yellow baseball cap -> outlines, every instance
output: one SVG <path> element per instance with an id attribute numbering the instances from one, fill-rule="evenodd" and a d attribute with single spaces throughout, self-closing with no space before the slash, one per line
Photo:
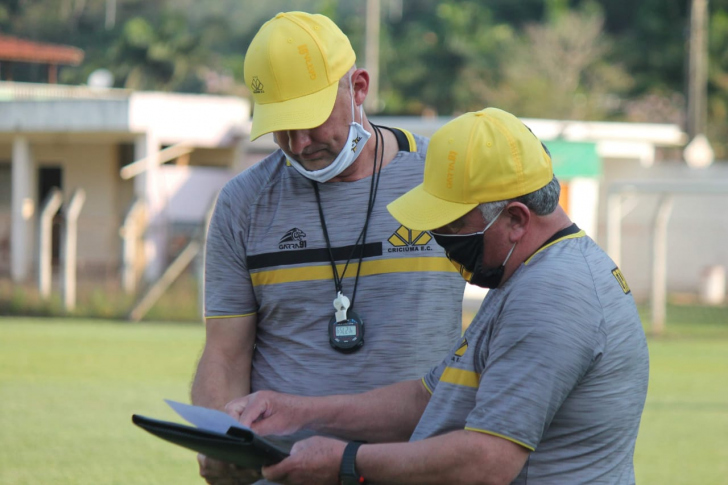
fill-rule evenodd
<path id="1" fill-rule="evenodd" d="M 314 128 L 324 123 L 332 112 L 338 89 L 338 82 L 355 63 L 356 56 L 347 37 L 329 18 L 319 14 L 310 14 L 302 12 L 288 12 L 278 14 L 262 26 L 252 41 L 247 51 L 244 64 L 245 81 L 252 93 L 254 101 L 253 123 L 251 135 L 252 141 L 267 132 Z"/>
<path id="2" fill-rule="evenodd" d="M 387 207 L 392 216 L 409 229 L 432 230 L 450 223 L 474 209 L 478 204 L 511 199 L 531 193 L 547 185 L 553 178 L 551 158 L 539 140 L 518 118 L 507 112 L 494 108 L 488 108 L 481 111 L 467 113 L 447 123 L 432 136 L 426 155 L 423 183 L 391 202 Z"/>

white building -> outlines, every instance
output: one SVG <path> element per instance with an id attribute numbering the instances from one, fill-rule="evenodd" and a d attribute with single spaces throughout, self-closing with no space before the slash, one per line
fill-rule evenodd
<path id="1" fill-rule="evenodd" d="M 138 280 L 143 270 L 150 280 L 159 275 L 186 236 L 201 224 L 217 190 L 235 174 L 263 158 L 276 148 L 271 134 L 249 143 L 250 106 L 247 100 L 231 97 L 135 92 L 123 90 L 0 82 L 0 275 L 8 274 L 17 282 L 33 280 L 38 268 L 38 212 L 51 186 L 61 187 L 66 205 L 75 189 L 84 188 L 87 197 L 79 219 L 78 263 L 80 274 L 100 274 L 117 279 L 124 270 Z M 691 169 L 678 158 L 687 136 L 675 125 L 659 124 L 589 122 L 523 119 L 551 151 L 556 174 L 562 182 L 562 204 L 573 220 L 603 247 L 608 248 L 607 199 L 611 187 L 624 180 L 709 180 L 728 183 L 728 170 L 719 163 L 702 170 Z M 720 195 L 678 196 L 669 227 L 667 277 L 668 292 L 697 293 L 707 267 L 728 266 L 728 226 L 727 199 Z M 620 265 L 638 300 L 650 296 L 652 263 L 650 237 L 658 196 L 645 194 L 628 197 L 621 218 Z M 373 123 L 400 127 L 429 137 L 451 118 L 374 117 Z M 119 228 L 136 217 L 144 228 L 138 231 L 138 249 L 123 244 Z M 58 257 L 60 238 L 54 235 L 54 255 Z M 136 201 L 140 201 L 146 210 L 130 211 Z M 63 226 L 63 210 L 57 218 L 59 228 Z M 476 301 L 482 294 L 470 289 Z"/>
<path id="2" fill-rule="evenodd" d="M 76 189 L 84 189 L 86 197 L 78 222 L 78 265 L 81 272 L 110 275 L 119 273 L 122 265 L 122 242 L 118 232 L 134 202 L 140 200 L 145 210 L 136 212 L 136 217 L 146 219 L 145 228 L 138 233 L 144 239 L 134 265 L 143 265 L 149 278 L 157 276 L 164 267 L 172 240 L 170 228 L 175 223 L 199 223 L 217 190 L 239 169 L 243 157 L 239 147 L 249 132 L 250 106 L 247 100 L 231 97 L 175 94 L 53 85 L 0 82 L 0 273 L 9 273 L 15 282 L 30 281 L 38 268 L 38 214 L 45 198 L 54 186 L 60 188 L 66 205 Z M 54 233 L 53 252 L 56 258 L 59 252 L 60 236 Z M 64 223 L 62 209 L 56 217 L 58 228 Z"/>

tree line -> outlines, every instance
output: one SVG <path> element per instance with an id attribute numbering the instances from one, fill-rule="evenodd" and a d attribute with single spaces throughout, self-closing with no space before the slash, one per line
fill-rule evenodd
<path id="1" fill-rule="evenodd" d="M 690 7 L 690 0 L 489 0 L 381 0 L 379 115 L 450 115 L 494 105 L 523 116 L 556 119 L 629 121 L 685 124 Z M 1 0 L 0 5 L 0 32 L 32 40 L 74 45 L 87 53 L 82 66 L 62 68 L 58 79 L 63 83 L 83 84 L 94 69 L 107 68 L 114 76 L 114 86 L 135 89 L 249 95 L 243 81 L 243 61 L 247 46 L 261 24 L 278 12 L 295 9 L 323 13 L 334 19 L 351 38 L 360 66 L 365 66 L 366 1 L 362 0 L 268 0 L 261 2 L 227 0 Z M 728 158 L 728 0 L 712 0 L 708 12 L 708 136 L 719 160 Z M 16 80 L 41 81 L 45 72 L 35 66 L 16 69 Z"/>

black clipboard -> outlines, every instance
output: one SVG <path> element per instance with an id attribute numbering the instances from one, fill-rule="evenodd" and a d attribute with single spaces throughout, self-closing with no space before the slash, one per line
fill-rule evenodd
<path id="1" fill-rule="evenodd" d="M 211 458 L 248 468 L 260 470 L 262 466 L 275 464 L 288 457 L 290 449 L 276 444 L 269 440 L 261 437 L 249 430 L 230 426 L 226 434 L 167 421 L 163 421 L 134 414 L 131 419 L 133 423 L 152 434 L 167 441 L 201 453 Z"/>

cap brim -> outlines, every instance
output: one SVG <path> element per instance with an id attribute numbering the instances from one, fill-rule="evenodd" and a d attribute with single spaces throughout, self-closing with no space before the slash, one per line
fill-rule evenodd
<path id="1" fill-rule="evenodd" d="M 331 114 L 336 99 L 339 81 L 315 93 L 302 97 L 280 102 L 254 105 L 252 128 L 250 138 L 254 140 L 267 133 L 278 131 L 306 129 L 314 128 L 323 124 Z"/>
<path id="2" fill-rule="evenodd" d="M 458 203 L 449 201 L 433 196 L 424 189 L 424 185 L 420 184 L 411 190 L 387 205 L 387 209 L 396 220 L 409 229 L 420 230 L 430 230 L 442 227 L 452 222 L 466 214 L 476 207 L 478 203 Z"/>

